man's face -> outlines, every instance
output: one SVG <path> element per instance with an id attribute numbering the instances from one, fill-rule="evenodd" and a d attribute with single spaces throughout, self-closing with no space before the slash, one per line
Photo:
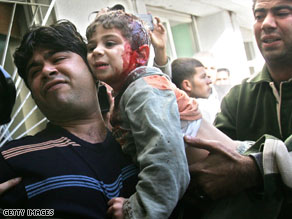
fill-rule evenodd
<path id="1" fill-rule="evenodd" d="M 103 81 L 111 86 L 114 90 L 118 90 L 121 86 L 128 75 L 132 70 L 136 68 L 137 64 L 137 52 L 132 50 L 129 42 L 122 36 L 121 31 L 115 28 L 105 29 L 102 25 L 98 25 L 94 34 L 89 40 L 88 45 L 88 61 L 91 68 L 95 77 L 99 80 Z"/>
<path id="2" fill-rule="evenodd" d="M 216 74 L 216 79 L 215 84 L 218 85 L 226 85 L 230 84 L 229 77 L 229 73 L 227 71 L 223 70 L 222 71 L 218 71 Z"/>
<path id="3" fill-rule="evenodd" d="M 190 97 L 199 98 L 208 98 L 210 95 L 212 90 L 211 86 L 210 86 L 212 82 L 208 76 L 204 67 L 199 67 L 195 68 L 196 73 L 194 75 L 191 81 L 191 85 L 192 87 L 189 95 Z"/>
<path id="4" fill-rule="evenodd" d="M 255 21 L 254 26 L 254 30 L 257 43 L 260 50 L 264 58 L 268 61 L 275 61 L 285 58 L 289 58 L 289 53 L 292 53 L 292 0 L 257 0 L 254 11 Z"/>
<path id="5" fill-rule="evenodd" d="M 92 76 L 87 66 L 82 58 L 77 54 L 69 51 L 57 52 L 47 49 L 37 49 L 34 53 L 27 66 L 27 80 L 33 97 L 36 103 L 44 114 L 51 120 L 65 119 L 66 116 L 70 116 L 75 113 L 75 109 L 79 109 L 88 107 L 87 110 L 96 110 L 98 106 L 97 107 L 96 87 Z"/>

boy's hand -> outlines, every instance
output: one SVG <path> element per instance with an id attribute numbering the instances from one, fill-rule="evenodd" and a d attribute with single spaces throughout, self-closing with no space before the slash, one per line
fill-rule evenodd
<path id="1" fill-rule="evenodd" d="M 114 219 L 122 219 L 124 218 L 123 209 L 123 204 L 125 201 L 125 199 L 121 197 L 111 199 L 108 203 L 109 207 L 107 213 L 107 215 Z"/>
<path id="2" fill-rule="evenodd" d="M 6 191 L 12 187 L 18 184 L 21 180 L 21 178 L 19 177 L 17 178 L 11 179 L 5 182 L 0 184 L 0 195 L 1 195 Z"/>
<path id="3" fill-rule="evenodd" d="M 166 64 L 168 59 L 167 56 L 166 50 L 167 34 L 165 28 L 158 17 L 155 17 L 156 22 L 154 22 L 154 27 L 153 31 L 150 31 L 149 35 L 150 33 L 151 42 L 153 46 L 155 54 L 155 60 L 156 64 L 162 66 Z"/>

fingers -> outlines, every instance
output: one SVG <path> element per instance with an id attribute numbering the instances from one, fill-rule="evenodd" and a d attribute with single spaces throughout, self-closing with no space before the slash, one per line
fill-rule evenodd
<path id="1" fill-rule="evenodd" d="M 156 17 L 154 17 L 156 21 L 154 24 L 154 29 L 158 30 L 163 33 L 165 32 L 165 28 L 161 22 L 160 18 Z"/>
<path id="2" fill-rule="evenodd" d="M 107 215 L 111 217 L 111 218 L 118 219 L 122 219 L 124 218 L 123 209 L 123 204 L 125 200 L 124 198 L 118 197 L 119 198 L 114 198 L 108 201 L 109 209 L 108 207 Z"/>
<path id="3" fill-rule="evenodd" d="M 195 137 L 188 136 L 184 136 L 184 139 L 185 141 L 189 146 L 197 148 L 202 149 L 208 150 L 209 152 L 222 151 L 220 150 L 221 146 L 221 143 L 216 141 L 203 139 Z"/>
<path id="4" fill-rule="evenodd" d="M 12 187 L 18 184 L 21 180 L 21 178 L 19 177 L 17 178 L 15 178 L 7 181 L 1 184 L 0 185 L 0 195 Z"/>
<path id="5" fill-rule="evenodd" d="M 161 22 L 159 17 L 154 17 L 156 21 L 157 25 L 158 24 Z"/>

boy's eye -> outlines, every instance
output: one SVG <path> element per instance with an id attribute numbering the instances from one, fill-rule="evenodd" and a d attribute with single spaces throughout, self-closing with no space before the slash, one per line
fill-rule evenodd
<path id="1" fill-rule="evenodd" d="M 105 44 L 106 47 L 112 47 L 117 44 L 116 43 L 115 41 L 106 41 Z"/>

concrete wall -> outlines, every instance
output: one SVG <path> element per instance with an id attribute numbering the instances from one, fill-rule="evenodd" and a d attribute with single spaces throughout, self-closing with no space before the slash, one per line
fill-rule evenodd
<path id="1" fill-rule="evenodd" d="M 247 60 L 246 58 L 242 35 L 240 29 L 236 20 L 236 16 L 226 11 L 218 13 L 204 17 L 197 18 L 197 24 L 200 41 L 201 45 L 200 46 L 202 51 L 208 51 L 212 53 L 217 60 L 217 67 L 226 67 L 230 69 L 231 73 L 231 81 L 234 83 L 238 83 L 244 78 L 249 76 L 249 70 L 247 66 Z"/>
<path id="2" fill-rule="evenodd" d="M 56 7 L 55 5 L 57 19 L 67 19 L 73 22 L 77 27 L 80 33 L 85 36 L 86 28 L 92 19 L 94 19 L 94 15 L 89 15 L 94 11 L 96 11 L 109 6 L 111 7 L 112 6 L 119 3 L 123 5 L 126 9 L 128 11 L 132 12 L 134 9 L 132 4 L 130 0 L 119 0 L 121 1 L 113 0 L 85 0 L 87 1 L 79 0 L 72 0 L 68 1 L 63 0 L 59 1 L 56 1 Z"/>

